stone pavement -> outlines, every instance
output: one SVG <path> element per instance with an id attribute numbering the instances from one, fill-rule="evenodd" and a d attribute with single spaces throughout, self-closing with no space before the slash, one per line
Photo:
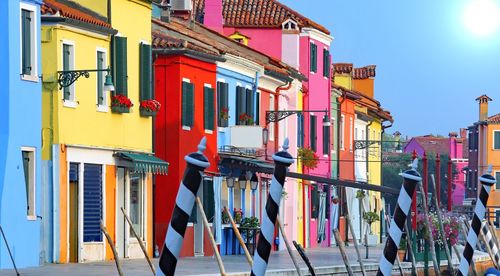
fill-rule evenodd
<path id="1" fill-rule="evenodd" d="M 111 262 L 99 262 L 80 264 L 47 264 L 41 267 L 25 269 L 20 270 L 21 275 L 30 276 L 49 275 L 53 276 L 66 275 L 76 276 L 91 275 L 117 275 L 115 264 L 112 260 Z M 331 248 L 320 248 L 306 250 L 307 254 L 313 265 L 317 270 L 325 272 L 325 274 L 336 274 L 345 270 L 340 253 L 337 247 Z M 177 265 L 176 275 L 219 275 L 217 263 L 213 257 L 191 257 L 189 258 L 182 258 Z M 294 270 L 293 264 L 286 250 L 279 252 L 272 252 L 269 263 L 268 270 L 268 274 L 283 275 L 292 275 Z M 250 273 L 250 268 L 243 255 L 233 255 L 231 256 L 223 256 L 224 265 L 227 273 L 234 275 L 244 275 Z M 137 260 L 121 260 L 122 268 L 125 275 L 153 275 L 145 259 L 139 259 Z M 364 260 L 372 269 L 378 267 L 379 258 L 382 252 L 382 245 L 369 248 L 370 258 Z M 355 251 L 353 246 L 348 246 L 347 249 L 349 259 L 356 270 L 358 265 Z M 305 273 L 307 271 L 307 267 L 298 254 L 294 251 L 300 266 Z M 10 276 L 15 274 L 13 270 L 0 270 L 0 275 Z M 366 256 L 364 246 L 361 250 L 363 258 Z M 157 264 L 158 259 L 154 259 L 154 263 Z"/>

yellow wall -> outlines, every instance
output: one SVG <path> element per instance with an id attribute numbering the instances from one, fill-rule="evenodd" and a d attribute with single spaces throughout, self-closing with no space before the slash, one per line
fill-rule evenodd
<path id="1" fill-rule="evenodd" d="M 481 169 L 483 173 L 487 170 L 489 165 L 492 164 L 492 175 L 496 178 L 496 172 L 500 172 L 500 150 L 494 150 L 493 147 L 494 146 L 493 135 L 494 131 L 500 131 L 500 124 L 489 124 L 487 128 L 487 141 L 486 150 L 487 154 L 485 167 Z M 488 201 L 488 206 L 500 206 L 500 190 L 496 189 L 495 185 L 494 185 Z M 500 181 L 500 179 L 497 179 L 497 182 Z"/>
<path id="2" fill-rule="evenodd" d="M 50 159 L 50 144 L 68 144 L 152 152 L 152 121 L 151 117 L 144 118 L 139 115 L 139 46 L 142 41 L 150 43 L 151 31 L 151 23 L 150 19 L 151 9 L 140 1 L 136 3 L 128 0 L 115 0 L 113 8 L 113 28 L 118 30 L 119 34 L 128 38 L 128 96 L 134 104 L 129 114 L 113 114 L 110 108 L 108 112 L 98 112 L 96 91 L 97 73 L 90 73 L 90 78 L 80 77 L 75 83 L 75 99 L 78 103 L 76 108 L 63 106 L 62 92 L 56 85 L 57 76 L 56 71 L 62 70 L 62 41 L 70 41 L 74 43 L 74 69 L 96 69 L 96 47 L 107 49 L 106 65 L 111 65 L 110 58 L 110 37 L 83 31 L 72 27 L 60 26 L 42 26 L 42 67 L 44 79 L 43 100 L 43 156 L 45 160 Z M 112 101 L 108 92 L 108 107 Z M 49 138 L 53 132 L 53 141 Z M 53 116 L 53 124 L 49 122 Z"/>
<path id="3" fill-rule="evenodd" d="M 352 80 L 350 74 L 336 74 L 335 76 L 334 83 L 343 87 L 350 90 L 352 89 Z"/>
<path id="4" fill-rule="evenodd" d="M 107 4 L 108 0 L 97 0 L 99 1 L 93 0 L 78 0 L 78 4 L 79 4 L 86 7 L 99 14 L 105 17 L 107 17 L 107 13 L 108 9 L 107 7 L 108 3 Z"/>
<path id="5" fill-rule="evenodd" d="M 370 146 L 368 157 L 369 164 L 368 165 L 368 174 L 369 172 L 368 184 L 381 185 L 381 147 L 380 143 L 375 143 Z M 380 121 L 376 118 L 372 123 L 369 128 L 369 134 L 368 139 L 374 141 L 379 141 L 380 139 L 382 128 Z M 373 192 L 369 191 L 370 199 L 370 204 L 371 210 L 369 211 L 374 211 L 375 207 L 377 207 L 376 211 L 380 217 L 381 203 L 381 194 L 378 192 Z M 372 223 L 372 230 L 374 234 L 380 234 L 380 222 Z M 375 131 L 375 134 L 372 132 Z"/>

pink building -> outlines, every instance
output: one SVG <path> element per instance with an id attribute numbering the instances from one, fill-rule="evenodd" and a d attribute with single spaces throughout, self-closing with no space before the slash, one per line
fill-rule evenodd
<path id="1" fill-rule="evenodd" d="M 331 59 L 329 49 L 333 39 L 327 29 L 275 0 L 246 1 L 228 0 L 195 0 L 194 6 L 195 18 L 211 28 L 248 46 L 265 53 L 290 65 L 307 77 L 308 81 L 291 83 L 291 88 L 277 93 L 278 110 L 313 110 L 317 112 L 305 112 L 298 116 L 291 116 L 273 126 L 275 138 L 274 145 L 281 145 L 281 141 L 285 136 L 298 136 L 295 145 L 291 145 L 291 154 L 296 156 L 297 148 L 302 147 L 312 148 L 321 159 L 315 169 L 302 171 L 306 173 L 330 178 L 330 125 L 330 69 Z M 328 218 L 330 188 L 319 183 L 302 182 L 288 179 L 285 188 L 289 194 L 282 207 L 285 213 L 284 222 L 286 231 L 289 236 L 306 247 L 330 246 L 330 232 Z M 301 168 L 291 168 L 301 172 Z"/>
<path id="2" fill-rule="evenodd" d="M 428 155 L 444 154 L 449 155 L 456 168 L 456 172 L 453 176 L 453 180 L 452 182 L 454 186 L 452 195 L 453 205 L 462 205 L 465 195 L 465 183 L 466 175 L 464 172 L 468 165 L 468 156 L 467 129 L 460 129 L 460 136 L 455 132 L 449 133 L 449 137 L 437 137 L 432 135 L 428 135 L 416 137 L 413 137 L 404 148 L 404 152 L 411 153 L 415 150 L 420 158 L 423 156 L 424 152 Z M 442 162 L 447 162 L 447 160 L 442 160 Z"/>

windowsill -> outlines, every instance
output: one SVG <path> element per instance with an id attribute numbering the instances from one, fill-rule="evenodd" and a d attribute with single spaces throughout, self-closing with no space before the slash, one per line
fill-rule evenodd
<path id="1" fill-rule="evenodd" d="M 194 225 L 194 223 L 190 222 L 188 222 L 187 227 L 193 227 Z"/>
<path id="2" fill-rule="evenodd" d="M 187 126 L 182 126 L 182 130 L 190 131 L 191 129 L 191 127 Z"/>
<path id="3" fill-rule="evenodd" d="M 98 242 L 100 241 L 93 241 L 91 242 L 83 242 L 83 244 L 90 245 L 94 244 L 99 245 L 103 244 L 105 242 L 103 241 Z"/>
<path id="4" fill-rule="evenodd" d="M 27 218 L 28 221 L 36 221 L 37 219 L 37 217 L 36 216 L 28 215 Z"/>
<path id="5" fill-rule="evenodd" d="M 97 110 L 98 112 L 102 112 L 106 113 L 109 112 L 109 107 L 105 105 L 97 105 Z"/>
<path id="6" fill-rule="evenodd" d="M 209 130 L 205 129 L 205 133 L 208 134 L 213 134 L 213 130 Z"/>
<path id="7" fill-rule="evenodd" d="M 227 127 L 218 127 L 218 131 L 221 132 L 226 132 Z"/>
<path id="8" fill-rule="evenodd" d="M 75 108 L 78 106 L 78 102 L 74 101 L 67 100 L 63 100 L 63 105 L 64 107 Z"/>
<path id="9" fill-rule="evenodd" d="M 22 81 L 23 80 L 33 82 L 39 82 L 39 78 L 38 75 L 29 75 L 21 74 L 20 76 Z"/>
<path id="10" fill-rule="evenodd" d="M 325 154 L 322 156 L 327 158 L 328 156 L 328 154 Z"/>

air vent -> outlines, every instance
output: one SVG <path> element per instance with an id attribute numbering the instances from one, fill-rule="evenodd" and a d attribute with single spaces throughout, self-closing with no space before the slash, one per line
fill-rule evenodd
<path id="1" fill-rule="evenodd" d="M 190 0 L 172 0 L 170 1 L 172 8 L 172 10 L 175 11 L 191 11 L 192 9 L 192 1 Z"/>

